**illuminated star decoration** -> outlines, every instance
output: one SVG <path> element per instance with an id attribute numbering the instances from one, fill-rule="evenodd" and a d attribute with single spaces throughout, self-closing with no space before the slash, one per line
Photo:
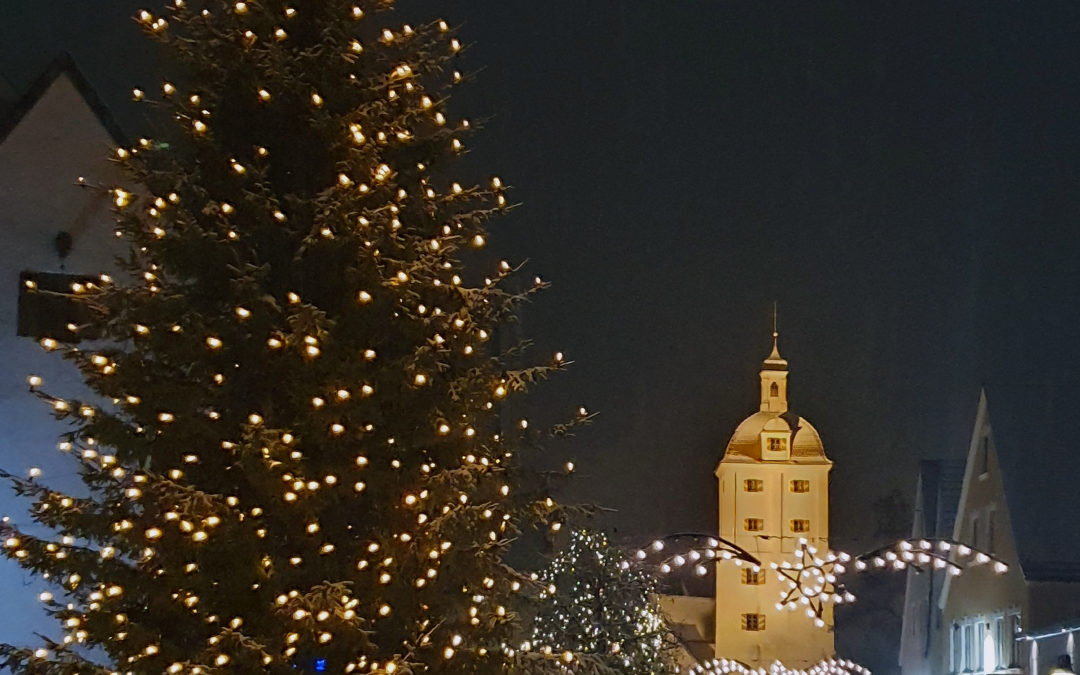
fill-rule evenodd
<path id="1" fill-rule="evenodd" d="M 777 603 L 777 609 L 788 609 L 796 611 L 803 606 L 807 615 L 820 628 L 824 627 L 823 606 L 830 602 L 837 604 L 855 601 L 855 596 L 837 583 L 837 574 L 842 574 L 847 570 L 845 565 L 852 558 L 848 553 L 828 551 L 821 556 L 816 548 L 808 543 L 806 539 L 800 539 L 798 548 L 794 552 L 794 562 L 786 561 L 771 564 L 782 582 L 786 582 L 787 588 L 780 591 L 781 600 Z"/>
<path id="2" fill-rule="evenodd" d="M 799 547 L 794 553 L 795 561 L 772 565 L 782 581 L 787 582 L 788 588 L 782 592 L 777 607 L 798 611 L 801 606 L 818 627 L 824 627 L 823 606 L 830 602 L 837 604 L 854 602 L 855 597 L 836 577 L 847 572 L 847 563 L 853 560 L 852 567 L 856 573 L 874 569 L 901 571 L 910 567 L 920 571 L 945 570 L 951 576 L 959 575 L 966 567 L 991 564 L 995 573 L 1002 574 L 1008 571 L 1008 565 L 991 555 L 963 543 L 945 539 L 927 539 L 903 540 L 852 558 L 849 554 L 830 550 L 821 553 L 804 539 L 799 539 Z"/>
<path id="3" fill-rule="evenodd" d="M 886 570 L 901 571 L 910 567 L 922 571 L 931 569 L 942 570 L 953 576 L 960 574 L 966 567 L 991 564 L 995 573 L 1002 574 L 1008 571 L 1008 565 L 992 555 L 963 543 L 947 539 L 924 539 L 902 540 L 857 556 L 832 550 L 820 551 L 801 537 L 791 560 L 769 564 L 786 588 L 781 591 L 777 609 L 802 610 L 820 628 L 824 628 L 823 607 L 829 603 L 840 604 L 853 602 L 855 597 L 838 578 L 849 571 Z M 760 571 L 762 562 L 740 546 L 717 536 L 683 533 L 665 537 L 669 540 L 693 539 L 697 542 L 681 552 L 667 555 L 653 564 L 659 574 L 666 575 L 691 567 L 696 575 L 703 576 L 709 572 L 706 563 L 731 561 L 736 566 L 748 565 L 755 572 Z M 640 564 L 649 564 L 650 556 L 668 551 L 664 540 L 657 540 L 635 553 L 634 560 Z"/>
<path id="4" fill-rule="evenodd" d="M 970 566 L 991 564 L 996 574 L 1008 572 L 1008 565 L 995 557 L 961 542 L 945 539 L 926 539 L 904 540 L 857 556 L 831 550 L 820 552 L 805 539 L 800 538 L 792 560 L 770 565 L 787 588 L 781 591 L 777 609 L 803 610 L 818 628 L 825 628 L 824 607 L 829 601 L 835 604 L 850 603 L 857 599 L 837 578 L 849 571 L 849 562 L 852 571 L 885 570 L 903 571 L 909 567 L 922 571 L 945 570 L 954 577 Z M 749 566 L 755 573 L 761 569 L 761 561 L 737 544 L 716 536 L 691 533 L 680 533 L 656 540 L 635 552 L 633 559 L 636 564 L 652 566 L 658 574 L 666 575 L 690 568 L 699 577 L 709 572 L 707 562 L 730 562 L 737 566 Z M 835 659 L 821 661 L 806 669 L 789 669 L 777 661 L 767 668 L 751 668 L 735 660 L 713 659 L 693 666 L 689 672 L 693 675 L 717 675 L 733 673 L 740 675 L 869 675 L 870 671 L 851 660 Z M 679 552 L 670 553 L 664 540 L 691 540 L 691 544 Z M 664 553 L 658 561 L 652 557 Z M 627 570 L 629 563 L 624 561 L 623 568 Z"/>

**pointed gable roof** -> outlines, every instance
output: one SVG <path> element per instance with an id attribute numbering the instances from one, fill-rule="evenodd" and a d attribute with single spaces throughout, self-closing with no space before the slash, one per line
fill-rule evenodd
<path id="1" fill-rule="evenodd" d="M 1009 415 L 999 417 L 991 426 L 986 389 L 981 392 L 967 459 L 960 505 L 969 483 L 978 478 L 978 460 L 982 438 L 988 438 L 990 449 L 996 457 L 1013 536 L 1024 577 L 1029 581 L 1080 581 L 1080 537 L 1076 537 L 1080 510 L 1080 454 L 1074 446 L 1074 436 L 1060 420 L 1051 425 L 1042 425 L 1037 416 L 1030 413 L 1030 397 L 1011 398 L 1008 402 Z"/>
<path id="2" fill-rule="evenodd" d="M 65 77 L 71 82 L 106 131 L 117 145 L 127 145 L 124 134 L 101 99 L 77 66 L 69 53 L 63 52 L 50 63 L 24 94 L 7 109 L 0 108 L 0 144 L 16 128 L 30 110 L 34 108 L 58 78 Z"/>

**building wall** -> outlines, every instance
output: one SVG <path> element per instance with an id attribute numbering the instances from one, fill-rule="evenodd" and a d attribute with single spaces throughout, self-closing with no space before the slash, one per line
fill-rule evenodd
<path id="1" fill-rule="evenodd" d="M 1055 635 L 1044 636 L 1034 640 L 1025 640 L 1020 642 L 1020 661 L 1026 672 L 1032 675 L 1041 675 L 1048 674 L 1057 669 L 1063 657 L 1067 657 L 1072 666 L 1071 670 L 1075 673 L 1077 666 L 1077 660 L 1080 655 L 1077 651 L 1077 643 L 1080 638 L 1075 630 L 1062 632 Z"/>
<path id="2" fill-rule="evenodd" d="M 825 628 L 820 628 L 801 610 L 778 609 L 776 605 L 787 588 L 770 568 L 771 563 L 793 561 L 799 538 L 803 538 L 820 551 L 828 550 L 828 464 L 799 464 L 788 461 L 722 461 L 717 472 L 720 483 L 720 535 L 751 553 L 761 561 L 765 584 L 751 585 L 743 582 L 744 565 L 720 564 L 717 571 L 716 653 L 718 657 L 733 658 L 753 666 L 767 666 L 777 659 L 789 667 L 805 667 L 834 654 L 831 605 L 826 605 Z M 765 629 L 756 631 L 744 629 L 743 615 L 750 613 L 765 616 Z M 792 480 L 807 480 L 811 485 L 808 493 L 793 493 L 790 486 Z M 792 532 L 791 522 L 797 519 L 810 521 L 810 531 L 803 533 Z M 746 518 L 762 519 L 763 530 L 754 532 L 746 531 Z M 762 491 L 752 493 L 746 489 L 746 480 L 761 480 Z"/>
<path id="3" fill-rule="evenodd" d="M 948 671 L 943 669 L 943 665 L 948 663 L 949 653 L 948 632 L 938 600 L 946 578 L 946 572 L 931 570 L 918 571 L 909 569 L 901 645 L 901 675 L 940 675 Z"/>
<path id="4" fill-rule="evenodd" d="M 1036 568 L 1023 570 L 1015 539 L 984 393 L 980 400 L 966 459 L 961 491 L 951 538 L 975 549 L 986 551 L 1009 566 L 1004 574 L 997 573 L 992 564 L 970 565 L 972 558 L 958 555 L 955 546 L 951 558 L 968 564 L 959 576 L 948 575 L 937 598 L 927 584 L 935 578 L 909 572 L 901 662 L 904 675 L 933 675 L 1002 672 L 1042 675 L 1053 672 L 1061 656 L 1068 655 L 1074 664 L 1077 657 L 1074 631 L 1080 617 L 1080 583 L 1060 581 L 1036 581 L 1028 578 Z M 916 513 L 913 535 L 929 534 L 929 515 Z M 933 597 L 935 606 L 926 611 L 923 600 Z M 929 504 L 920 491 L 916 504 Z M 921 632 L 924 625 L 929 627 L 924 640 Z"/>
<path id="5" fill-rule="evenodd" d="M 907 571 L 899 664 L 903 675 L 931 675 L 931 664 L 936 664 L 940 660 L 938 635 L 941 623 L 940 612 L 936 600 L 943 574 L 909 567 Z M 936 490 L 936 485 L 924 485 L 924 477 L 920 476 L 915 499 L 916 507 L 911 537 L 916 538 L 931 536 L 930 522 L 934 516 L 923 511 L 922 507 L 928 503 L 926 490 Z"/>
<path id="6" fill-rule="evenodd" d="M 682 647 L 676 655 L 676 664 L 688 673 L 694 665 L 711 660 L 714 655 L 713 642 L 716 606 L 715 598 L 690 596 L 660 595 L 659 600 L 661 608 Z"/>
<path id="7" fill-rule="evenodd" d="M 73 467 L 56 449 L 57 437 L 65 428 L 52 419 L 44 405 L 27 393 L 26 376 L 31 373 L 44 376 L 47 390 L 66 395 L 83 392 L 79 373 L 59 356 L 44 353 L 34 340 L 16 336 L 19 273 L 23 270 L 97 274 L 110 269 L 117 246 L 112 227 L 108 196 L 75 184 L 80 175 L 90 184 L 116 185 L 120 182 L 119 170 L 108 160 L 115 143 L 67 76 L 61 75 L 0 145 L 0 295 L 0 454 L 0 467 L 17 474 L 32 466 L 42 467 L 45 479 L 61 488 L 79 484 Z M 52 628 L 37 606 L 36 595 L 42 589 L 40 580 L 30 580 L 19 568 L 5 559 L 0 562 L 0 588 L 4 589 L 5 612 L 0 613 L 0 641 L 31 642 L 31 632 Z M 0 489 L 0 514 L 12 516 L 19 523 L 27 522 L 25 503 L 17 502 L 9 489 Z M 68 231 L 74 240 L 70 253 L 62 262 L 53 244 L 58 231 Z"/>

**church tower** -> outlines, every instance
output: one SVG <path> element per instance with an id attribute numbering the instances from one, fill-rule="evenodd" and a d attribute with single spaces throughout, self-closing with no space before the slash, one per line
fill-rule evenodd
<path id="1" fill-rule="evenodd" d="M 760 569 L 728 563 L 717 565 L 715 656 L 734 659 L 754 667 L 767 667 L 777 659 L 789 668 L 805 668 L 834 655 L 833 619 L 831 604 L 824 607 L 822 628 L 801 607 L 795 611 L 777 606 L 787 588 L 770 565 L 795 562 L 801 539 L 821 551 L 828 550 L 828 478 L 832 463 L 826 456 L 819 434 L 807 420 L 788 411 L 788 364 L 778 351 L 778 334 L 773 332 L 773 347 L 760 372 L 760 407 L 737 427 L 715 472 L 719 482 L 719 536 L 740 546 L 762 562 Z"/>

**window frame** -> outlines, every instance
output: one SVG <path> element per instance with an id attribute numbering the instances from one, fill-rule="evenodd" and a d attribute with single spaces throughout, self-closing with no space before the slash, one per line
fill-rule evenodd
<path id="1" fill-rule="evenodd" d="M 1006 650 L 1006 623 L 1004 615 L 998 615 L 992 618 L 991 629 L 994 639 L 996 648 L 995 659 L 995 670 L 1008 667 L 1008 662 Z"/>
<path id="2" fill-rule="evenodd" d="M 743 613 L 741 616 L 741 627 L 743 631 L 752 632 L 760 632 L 765 630 L 766 626 L 766 618 L 764 614 L 756 613 Z"/>
<path id="3" fill-rule="evenodd" d="M 962 666 L 961 670 L 976 670 L 973 666 L 975 657 L 974 654 L 974 626 L 970 621 L 961 624 L 962 646 Z"/>
<path id="4" fill-rule="evenodd" d="M 806 494 L 810 492 L 810 480 L 806 479 L 791 479 L 789 483 L 789 491 L 798 494 Z M 801 487 L 805 487 L 805 489 L 798 489 Z"/>
<path id="5" fill-rule="evenodd" d="M 1006 612 L 1005 619 L 1005 632 L 1008 636 L 1008 640 L 1001 644 L 1003 649 L 1007 644 L 1008 650 L 1007 654 L 1004 654 L 1001 660 L 1006 666 L 1010 668 L 1018 666 L 1019 662 L 1018 660 L 1019 652 L 1016 647 L 1017 635 L 1021 634 L 1023 630 L 1022 621 L 1022 615 L 1019 611 Z"/>
<path id="6" fill-rule="evenodd" d="M 958 622 L 952 622 L 950 633 L 951 672 L 958 673 L 964 671 L 963 654 L 964 654 L 962 628 Z"/>
<path id="7" fill-rule="evenodd" d="M 755 478 L 743 479 L 743 492 L 755 493 L 764 491 L 764 480 Z"/>

